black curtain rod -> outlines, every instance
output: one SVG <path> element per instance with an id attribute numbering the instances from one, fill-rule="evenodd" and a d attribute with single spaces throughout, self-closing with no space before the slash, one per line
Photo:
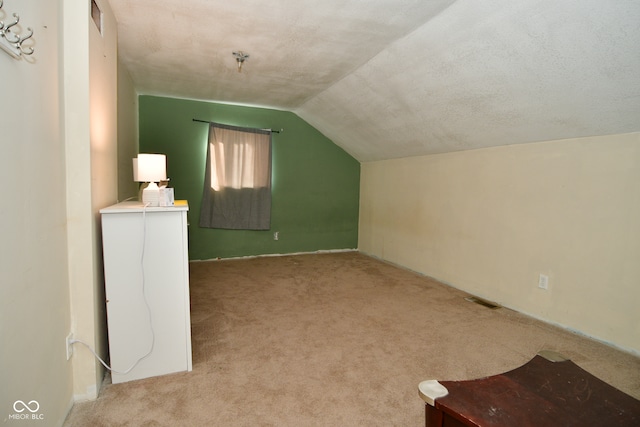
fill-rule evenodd
<path id="1" fill-rule="evenodd" d="M 260 130 L 265 130 L 269 131 L 273 133 L 280 133 L 284 130 L 282 129 L 278 130 L 268 129 L 262 129 Z M 192 120 L 195 122 L 208 123 L 213 123 L 210 121 L 202 120 L 193 118 Z"/>

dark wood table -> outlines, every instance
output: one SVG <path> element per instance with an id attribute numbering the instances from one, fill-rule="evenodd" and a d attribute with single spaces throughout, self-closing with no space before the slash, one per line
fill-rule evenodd
<path id="1" fill-rule="evenodd" d="M 640 427 L 640 401 L 620 391 L 592 375 L 557 353 L 541 352 L 525 365 L 505 373 L 475 380 L 463 381 L 425 381 L 419 385 L 419 394 L 426 403 L 426 427 L 488 426 L 547 427 L 631 426 Z"/>

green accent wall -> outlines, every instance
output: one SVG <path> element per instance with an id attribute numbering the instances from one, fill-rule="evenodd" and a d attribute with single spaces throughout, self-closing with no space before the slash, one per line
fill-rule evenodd
<path id="1" fill-rule="evenodd" d="M 167 155 L 167 174 L 176 199 L 186 199 L 189 203 L 189 256 L 191 260 L 223 258 L 271 254 L 282 254 L 328 250 L 355 249 L 358 243 L 358 220 L 360 163 L 294 113 L 268 109 L 144 95 L 139 97 L 139 145 L 141 153 L 162 153 Z M 206 123 L 194 122 L 193 118 L 227 124 L 257 128 L 285 129 L 280 134 L 273 133 L 272 160 L 272 210 L 270 231 L 227 230 L 202 228 L 198 226 L 203 186 L 208 128 Z M 276 230 L 279 234 L 279 240 L 273 240 Z"/>

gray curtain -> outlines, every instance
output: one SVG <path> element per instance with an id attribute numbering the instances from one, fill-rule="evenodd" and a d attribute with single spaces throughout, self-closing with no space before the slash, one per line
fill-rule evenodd
<path id="1" fill-rule="evenodd" d="M 271 196 L 271 131 L 210 123 L 202 202 L 199 227 L 212 228 L 256 230 L 270 230 Z"/>

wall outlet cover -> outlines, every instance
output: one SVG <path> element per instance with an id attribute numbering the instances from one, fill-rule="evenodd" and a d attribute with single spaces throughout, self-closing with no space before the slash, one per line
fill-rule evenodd
<path id="1" fill-rule="evenodd" d="M 539 278 L 538 287 L 542 289 L 547 290 L 548 288 L 549 277 L 547 275 L 541 274 L 540 273 Z"/>
<path id="2" fill-rule="evenodd" d="M 73 354 L 73 342 L 72 344 L 73 338 L 73 333 L 69 333 L 65 340 L 66 348 L 66 359 L 69 360 Z"/>

